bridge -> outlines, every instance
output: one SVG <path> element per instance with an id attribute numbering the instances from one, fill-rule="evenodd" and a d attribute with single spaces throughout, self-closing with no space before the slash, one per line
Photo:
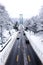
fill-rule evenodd
<path id="1" fill-rule="evenodd" d="M 0 65 L 43 65 L 43 39 L 40 37 L 36 36 L 33 32 L 28 30 L 29 31 L 24 31 L 26 30 L 22 29 L 22 26 L 19 31 L 15 32 L 9 39 L 10 40 L 7 40 L 5 44 L 4 44 L 2 48 L 1 47 L 0 45 Z"/>

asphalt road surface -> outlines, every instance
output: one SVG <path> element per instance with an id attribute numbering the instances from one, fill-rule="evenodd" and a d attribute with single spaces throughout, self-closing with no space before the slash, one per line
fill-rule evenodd
<path id="1" fill-rule="evenodd" d="M 30 43 L 26 37 L 26 36 L 23 31 L 20 31 L 16 40 L 10 53 L 5 65 L 41 65 L 41 63 L 37 56 L 33 50 L 30 44 Z"/>

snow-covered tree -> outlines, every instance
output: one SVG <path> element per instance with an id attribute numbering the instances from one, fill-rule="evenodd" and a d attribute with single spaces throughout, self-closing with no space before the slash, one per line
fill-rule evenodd
<path id="1" fill-rule="evenodd" d="M 12 29 L 12 25 L 11 20 L 7 12 L 8 11 L 6 11 L 4 6 L 0 5 L 0 39 L 3 39 L 3 33 L 5 29 L 8 30 Z"/>
<path id="2" fill-rule="evenodd" d="M 10 27 L 8 26 L 11 26 L 11 21 L 9 16 L 7 12 L 8 11 L 6 11 L 4 6 L 0 5 L 0 23 L 3 23 L 1 24 L 5 27 L 3 28 L 9 29 Z"/>
<path id="3" fill-rule="evenodd" d="M 43 6 L 42 6 L 39 13 L 39 18 L 38 29 L 39 31 L 43 32 Z"/>

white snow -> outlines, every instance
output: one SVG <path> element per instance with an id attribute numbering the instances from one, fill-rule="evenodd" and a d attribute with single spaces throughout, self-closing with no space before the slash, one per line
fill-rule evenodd
<path id="1" fill-rule="evenodd" d="M 35 35 L 32 31 L 28 31 L 27 33 L 25 30 L 25 33 L 30 42 L 31 45 L 34 50 L 41 61 L 43 65 L 43 37 Z"/>
<path id="2" fill-rule="evenodd" d="M 2 39 L 4 43 L 3 42 L 1 46 L 0 44 L 0 49 L 1 51 L 6 44 L 7 44 L 8 40 L 10 40 L 12 36 L 12 35 L 16 35 L 16 32 L 14 29 L 10 30 L 11 35 L 11 37 L 8 30 L 4 30 L 3 33 L 3 39 Z M 1 39 L 0 37 L 0 41 L 1 43 Z"/>
<path id="3" fill-rule="evenodd" d="M 5 37 L 9 37 L 10 35 L 9 36 L 9 31 L 8 30 L 4 30 L 3 33 L 4 38 Z"/>
<path id="4" fill-rule="evenodd" d="M 2 36 L 2 40 L 0 36 L 0 45 L 2 43 L 3 44 L 4 43 L 8 40 L 10 36 L 9 31 L 5 29 L 4 31 L 3 29 Z M 1 42 L 3 41 L 3 43 Z"/>

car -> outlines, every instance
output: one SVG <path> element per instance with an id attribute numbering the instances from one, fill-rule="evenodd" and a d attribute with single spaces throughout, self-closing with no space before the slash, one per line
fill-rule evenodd
<path id="1" fill-rule="evenodd" d="M 28 39 L 25 40 L 26 44 L 29 44 L 30 43 Z"/>
<path id="2" fill-rule="evenodd" d="M 28 27 L 26 27 L 25 30 L 26 32 L 28 29 Z"/>

